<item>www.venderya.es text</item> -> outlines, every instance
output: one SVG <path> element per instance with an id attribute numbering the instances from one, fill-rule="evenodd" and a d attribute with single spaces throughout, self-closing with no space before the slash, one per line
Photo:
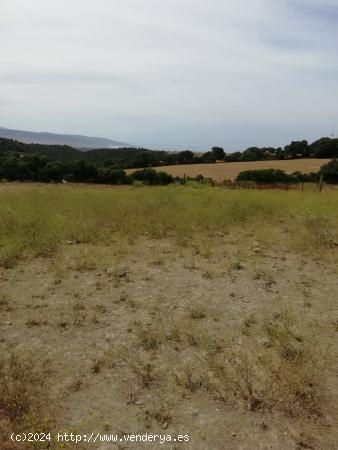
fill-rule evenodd
<path id="1" fill-rule="evenodd" d="M 101 443 L 99 442 L 112 443 L 122 442 L 129 443 L 156 443 L 163 444 L 172 442 L 175 443 L 184 443 L 189 442 L 190 438 L 188 434 L 180 434 L 176 435 L 166 434 L 153 434 L 149 433 L 137 434 L 127 434 L 121 435 L 113 434 L 95 433 L 81 434 L 64 432 L 53 435 L 50 433 L 35 433 L 12 433 L 10 439 L 14 442 L 49 442 L 53 441 L 66 443 L 71 442 L 76 444 L 81 443 Z"/>

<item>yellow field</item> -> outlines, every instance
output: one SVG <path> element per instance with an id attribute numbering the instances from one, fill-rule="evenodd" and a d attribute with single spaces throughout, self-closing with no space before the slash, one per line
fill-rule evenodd
<path id="1" fill-rule="evenodd" d="M 230 180 L 234 180 L 240 172 L 247 170 L 264 169 L 270 168 L 283 170 L 288 173 L 299 171 L 306 173 L 315 172 L 319 170 L 321 166 L 330 161 L 327 159 L 300 159 L 296 160 L 261 161 L 249 162 L 220 163 L 212 164 L 201 164 L 179 165 L 156 167 L 153 169 L 160 171 L 164 171 L 174 176 L 178 176 L 183 177 L 184 175 L 191 177 L 196 177 L 197 175 L 201 175 L 212 178 L 215 182 L 221 182 L 225 179 Z M 126 172 L 130 173 L 135 170 L 132 169 Z"/>

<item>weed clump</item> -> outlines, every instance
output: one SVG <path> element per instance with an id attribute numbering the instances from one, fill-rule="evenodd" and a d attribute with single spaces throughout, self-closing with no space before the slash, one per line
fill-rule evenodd
<path id="1" fill-rule="evenodd" d="M 203 350 L 204 362 L 210 371 L 209 386 L 223 399 L 231 398 L 231 393 L 245 401 L 249 410 L 255 410 L 265 408 L 281 410 L 292 416 L 308 416 L 315 417 L 320 416 L 323 403 L 323 394 L 325 390 L 325 379 L 327 355 L 311 336 L 301 336 L 296 330 L 295 320 L 291 311 L 287 310 L 277 319 L 263 322 L 263 333 L 268 339 L 260 352 L 252 352 L 237 345 L 228 340 L 224 345 L 215 345 L 215 341 L 206 341 Z M 246 324 L 251 327 L 255 323 L 249 318 Z"/>
<path id="2" fill-rule="evenodd" d="M 33 430 L 38 430 L 47 434 L 55 429 L 56 418 L 52 408 L 47 388 L 47 383 L 49 374 L 46 367 L 38 367 L 32 358 L 25 358 L 19 354 L 11 353 L 8 355 L 2 354 L 0 362 L 0 410 L 1 414 L 0 427 L 0 440 L 5 450 L 15 450 L 21 447 L 8 440 L 11 433 L 30 432 Z M 25 443 L 25 448 L 35 448 L 39 443 Z M 49 448 L 53 448 L 52 443 L 51 444 Z"/>

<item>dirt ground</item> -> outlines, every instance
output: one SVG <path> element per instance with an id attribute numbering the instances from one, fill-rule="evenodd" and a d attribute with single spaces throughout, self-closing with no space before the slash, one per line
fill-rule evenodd
<path id="1" fill-rule="evenodd" d="M 199 246 L 187 246 L 170 238 L 159 240 L 144 237 L 125 247 L 92 247 L 69 242 L 57 256 L 26 261 L 13 268 L 1 270 L 1 349 L 27 355 L 33 352 L 37 365 L 48 364 L 51 401 L 56 404 L 59 417 L 58 431 L 117 433 L 136 433 L 189 434 L 190 442 L 183 444 L 96 444 L 85 448 L 111 449 L 146 448 L 190 449 L 194 450 L 311 449 L 335 450 L 338 444 L 338 372 L 336 343 L 338 335 L 338 276 L 336 263 L 296 253 L 276 253 L 256 242 L 252 232 L 244 235 L 221 234 L 201 237 Z M 316 409 L 304 407 L 299 414 L 296 410 L 300 403 L 288 405 L 280 390 L 281 398 L 271 398 L 266 392 L 266 401 L 257 400 L 266 387 L 257 383 L 251 404 L 240 388 L 215 383 L 216 370 L 208 361 L 208 338 L 233 345 L 237 352 L 263 358 L 272 345 L 264 330 L 287 311 L 291 311 L 295 319 L 295 327 L 302 336 L 309 335 L 328 351 L 329 363 L 317 382 L 321 385 Z"/>
<path id="2" fill-rule="evenodd" d="M 155 170 L 164 171 L 174 176 L 180 176 L 195 177 L 199 175 L 210 178 L 219 183 L 223 182 L 225 179 L 234 181 L 238 174 L 243 171 L 247 170 L 270 169 L 270 168 L 283 170 L 289 173 L 300 171 L 305 173 L 316 172 L 320 169 L 320 167 L 330 161 L 329 159 L 299 159 L 297 160 L 260 161 L 250 162 L 216 163 L 217 164 L 195 164 L 166 166 L 154 168 Z M 133 169 L 127 170 L 127 174 L 133 171 Z"/>

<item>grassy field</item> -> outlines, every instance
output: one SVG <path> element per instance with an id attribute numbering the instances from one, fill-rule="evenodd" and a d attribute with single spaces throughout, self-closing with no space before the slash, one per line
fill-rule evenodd
<path id="1" fill-rule="evenodd" d="M 14 444 L 7 439 L 11 432 L 40 431 L 115 434 L 135 433 L 188 434 L 191 440 L 184 444 L 121 444 L 120 448 L 180 448 L 197 450 L 271 448 L 278 450 L 308 448 L 330 450 L 336 447 L 338 436 L 338 352 L 336 344 L 338 329 L 337 291 L 338 195 L 333 191 L 315 192 L 231 191 L 199 185 L 117 189 L 88 187 L 16 184 L 1 184 L 0 190 L 0 326 L 3 331 L 0 342 L 0 439 L 5 450 L 38 449 L 42 444 Z M 61 445 L 54 441 L 48 448 L 106 449 L 105 444 Z"/>
<path id="2" fill-rule="evenodd" d="M 330 161 L 326 159 L 297 159 L 299 160 L 279 161 L 268 161 L 244 162 L 205 164 L 178 165 L 153 168 L 156 170 L 162 170 L 174 176 L 178 176 L 182 177 L 185 175 L 189 177 L 195 177 L 199 175 L 211 178 L 217 182 L 223 182 L 225 179 L 233 181 L 241 171 L 249 170 L 264 169 L 270 168 L 283 170 L 288 173 L 299 171 L 306 173 L 317 172 L 323 164 L 325 164 Z M 126 172 L 129 173 L 134 170 L 130 170 Z"/>
<path id="3" fill-rule="evenodd" d="M 155 238 L 174 236 L 179 240 L 192 238 L 198 234 L 218 231 L 223 232 L 245 226 L 259 225 L 265 240 L 275 235 L 277 239 L 287 222 L 290 231 L 284 245 L 293 245 L 295 241 L 306 237 L 304 244 L 316 240 L 330 241 L 329 234 L 333 233 L 338 221 L 337 193 L 325 192 L 321 195 L 317 193 L 304 193 L 252 192 L 228 192 L 220 188 L 181 187 L 177 186 L 150 188 L 133 188 L 120 190 L 79 187 L 53 186 L 36 187 L 28 185 L 16 185 L 6 184 L 0 188 L 0 230 L 1 234 L 0 263 L 10 266 L 25 256 L 51 255 L 67 241 L 75 241 L 81 243 L 110 243 L 120 237 L 126 240 L 132 240 L 146 233 Z M 270 230 L 265 236 L 265 229 Z"/>

